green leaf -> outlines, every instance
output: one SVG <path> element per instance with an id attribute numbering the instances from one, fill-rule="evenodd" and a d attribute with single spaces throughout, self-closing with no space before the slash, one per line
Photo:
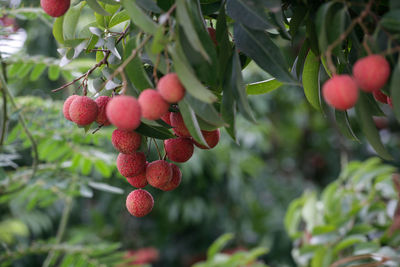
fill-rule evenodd
<path id="1" fill-rule="evenodd" d="M 53 25 L 53 35 L 58 43 L 63 44 L 64 44 L 64 40 L 63 29 L 64 16 L 63 16 L 56 18 Z"/>
<path id="2" fill-rule="evenodd" d="M 378 130 L 377 130 L 372 117 L 373 116 L 369 102 L 366 94 L 360 91 L 360 96 L 356 106 L 356 112 L 362 131 L 371 145 L 380 157 L 387 160 L 393 160 L 392 156 L 388 153 L 381 141 Z"/>
<path id="3" fill-rule="evenodd" d="M 177 104 L 179 105 L 179 109 L 182 115 L 182 117 L 186 126 L 194 140 L 203 145 L 208 146 L 201 132 L 201 129 L 198 122 L 195 114 L 193 110 L 189 104 L 185 101 L 181 101 Z"/>
<path id="4" fill-rule="evenodd" d="M 316 20 L 315 24 L 316 26 L 316 30 L 318 37 L 319 49 L 321 52 L 325 52 L 330 42 L 329 41 L 328 36 L 328 32 L 332 30 L 330 26 L 331 26 L 333 17 L 333 11 L 334 11 L 332 7 L 334 6 L 335 2 L 329 2 L 320 6 L 317 12 Z"/>
<path id="5" fill-rule="evenodd" d="M 112 16 L 108 25 L 109 28 L 111 28 L 117 25 L 130 19 L 130 18 L 126 10 L 122 10 L 121 12 L 116 13 Z"/>
<path id="6" fill-rule="evenodd" d="M 24 78 L 30 71 L 33 67 L 33 64 L 31 63 L 25 63 L 19 70 L 17 76 L 20 78 Z"/>
<path id="7" fill-rule="evenodd" d="M 295 81 L 293 76 L 288 72 L 289 68 L 278 47 L 272 41 L 266 32 L 247 28 L 247 27 L 239 23 L 235 23 L 234 30 L 234 36 L 236 44 L 241 51 L 250 57 L 263 69 L 275 78 L 280 81 L 293 84 Z"/>
<path id="8" fill-rule="evenodd" d="M 391 32 L 400 32 L 400 9 L 396 9 L 388 12 L 382 17 L 380 21 L 380 25 L 387 30 Z"/>
<path id="9" fill-rule="evenodd" d="M 193 109 L 196 114 L 206 122 L 212 125 L 219 127 L 226 126 L 226 124 L 223 120 L 221 116 L 212 104 L 206 103 L 199 100 L 193 97 L 189 94 L 186 94 L 184 101 Z"/>
<path id="10" fill-rule="evenodd" d="M 111 177 L 112 173 L 112 171 L 110 167 L 102 160 L 96 160 L 94 164 L 95 169 L 105 177 L 107 178 Z"/>
<path id="11" fill-rule="evenodd" d="M 237 103 L 234 96 L 234 92 L 233 87 L 231 84 L 231 80 L 229 76 L 224 76 L 225 78 L 222 85 L 223 91 L 222 100 L 220 110 L 223 120 L 229 125 L 224 128 L 226 129 L 228 133 L 235 142 L 237 142 L 236 137 L 236 130 L 235 119 L 236 115 Z"/>
<path id="12" fill-rule="evenodd" d="M 124 192 L 121 188 L 115 187 L 105 183 L 102 183 L 90 181 L 88 184 L 91 187 L 98 190 L 111 193 L 118 194 L 123 194 Z"/>
<path id="13" fill-rule="evenodd" d="M 400 61 L 399 61 L 396 66 L 391 76 L 392 77 L 390 83 L 390 93 L 392 101 L 393 109 L 395 116 L 400 123 Z"/>
<path id="14" fill-rule="evenodd" d="M 293 37 L 297 34 L 298 30 L 306 16 L 307 12 L 307 8 L 303 5 L 297 5 L 293 7 L 293 12 L 294 12 L 289 24 L 289 31 L 292 37 Z"/>
<path id="15" fill-rule="evenodd" d="M 45 70 L 47 67 L 47 65 L 43 63 L 40 63 L 36 65 L 35 66 L 32 71 L 30 76 L 30 80 L 32 81 L 36 81 L 41 75 Z"/>
<path id="16" fill-rule="evenodd" d="M 220 237 L 215 241 L 213 243 L 209 248 L 207 252 L 207 258 L 208 260 L 212 260 L 215 256 L 218 253 L 226 246 L 228 242 L 232 240 L 234 237 L 235 236 L 231 233 L 226 233 Z"/>
<path id="17" fill-rule="evenodd" d="M 218 47 L 218 57 L 220 82 L 223 83 L 223 81 L 227 65 L 228 65 L 230 57 L 232 53 L 232 45 L 229 39 L 229 32 L 226 20 L 225 8 L 225 4 L 226 3 L 222 2 L 219 11 L 216 28 L 216 39 L 218 44 L 217 49 Z"/>
<path id="18" fill-rule="evenodd" d="M 315 252 L 312 259 L 311 263 L 311 267 L 329 267 L 333 259 L 332 250 L 329 248 L 320 246 Z"/>
<path id="19" fill-rule="evenodd" d="M 336 254 L 345 249 L 356 244 L 363 243 L 367 241 L 366 237 L 362 235 L 355 235 L 351 236 L 348 236 L 338 243 L 334 248 L 333 252 Z"/>
<path id="20" fill-rule="evenodd" d="M 50 80 L 54 81 L 58 79 L 60 75 L 60 70 L 59 66 L 55 65 L 51 65 L 49 68 L 48 72 L 48 76 Z"/>
<path id="21" fill-rule="evenodd" d="M 277 89 L 283 85 L 283 83 L 276 80 L 277 79 L 272 78 L 270 79 L 258 82 L 253 83 L 246 85 L 246 91 L 248 95 L 258 95 L 268 93 L 276 89 Z"/>
<path id="22" fill-rule="evenodd" d="M 154 0 L 137 0 L 137 4 L 144 9 L 151 12 L 158 14 L 162 12 L 163 11 L 159 8 Z"/>
<path id="23" fill-rule="evenodd" d="M 148 137 L 155 138 L 163 140 L 174 138 L 176 137 L 167 129 L 163 127 L 161 127 L 151 126 L 144 123 L 141 123 L 139 127 L 136 129 L 134 130 L 138 133 Z"/>
<path id="24" fill-rule="evenodd" d="M 96 0 L 86 0 L 87 4 L 89 5 L 92 10 L 101 15 L 106 16 L 110 16 L 112 15 L 105 10 L 103 8 Z"/>
<path id="25" fill-rule="evenodd" d="M 335 116 L 338 127 L 342 134 L 351 140 L 355 141 L 360 142 L 356 135 L 355 134 L 351 126 L 349 121 L 347 112 L 345 111 L 343 111 L 335 110 Z"/>
<path id="26" fill-rule="evenodd" d="M 71 7 L 68 11 L 64 16 L 63 24 L 62 29 L 63 27 L 63 34 L 64 40 L 68 40 L 75 39 L 75 33 L 79 19 L 81 12 L 82 8 L 85 6 L 85 2 L 81 2 L 75 6 Z"/>
<path id="27" fill-rule="evenodd" d="M 320 61 L 318 56 L 317 56 L 310 50 L 306 58 L 303 70 L 302 79 L 303 86 L 305 95 L 309 103 L 317 110 L 321 110 L 320 93 L 319 73 L 320 65 Z"/>
<path id="28" fill-rule="evenodd" d="M 308 42 L 308 39 L 306 39 L 303 44 L 300 50 L 296 59 L 296 67 L 295 65 L 296 71 L 296 77 L 299 78 L 302 71 L 304 67 L 305 60 L 309 50 L 310 50 L 310 46 Z"/>
<path id="29" fill-rule="evenodd" d="M 132 22 L 145 32 L 150 34 L 155 35 L 157 31 L 157 24 L 148 16 L 146 14 L 137 4 L 137 0 L 121 0 L 121 2 L 124 7 L 127 11 L 130 18 Z"/>

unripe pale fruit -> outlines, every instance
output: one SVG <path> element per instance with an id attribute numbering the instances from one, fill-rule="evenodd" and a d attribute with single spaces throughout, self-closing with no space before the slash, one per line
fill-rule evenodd
<path id="1" fill-rule="evenodd" d="M 41 0 L 40 2 L 41 6 L 45 12 L 49 15 L 53 17 L 59 17 L 65 14 L 69 8 L 70 6 L 70 0 Z"/>
<path id="2" fill-rule="evenodd" d="M 108 103 L 112 98 L 107 96 L 99 96 L 95 101 L 98 107 L 99 112 L 97 118 L 96 117 L 96 122 L 100 125 L 106 126 L 110 125 L 110 123 L 106 115 L 106 107 Z"/>
<path id="3" fill-rule="evenodd" d="M 117 167 L 121 175 L 125 177 L 132 177 L 137 175 L 141 173 L 145 170 L 146 166 L 146 158 L 144 153 L 140 152 L 136 152 L 132 154 L 124 154 L 120 153 L 117 158 Z"/>
<path id="4" fill-rule="evenodd" d="M 170 118 L 171 112 L 168 112 L 164 114 L 161 118 L 161 120 L 162 120 L 166 123 L 170 125 L 171 125 L 171 121 Z"/>
<path id="5" fill-rule="evenodd" d="M 171 180 L 172 176 L 172 169 L 170 165 L 167 161 L 163 160 L 158 160 L 148 164 L 146 170 L 146 178 L 149 184 L 155 188 L 159 188 L 165 185 Z"/>
<path id="6" fill-rule="evenodd" d="M 373 91 L 373 95 L 376 100 L 382 103 L 387 104 L 387 96 L 380 90 L 375 90 L 377 91 Z"/>
<path id="7" fill-rule="evenodd" d="M 176 73 L 169 73 L 161 78 L 158 83 L 157 85 L 157 89 L 160 94 L 163 98 L 166 101 L 170 103 L 176 103 L 183 99 L 185 92 L 186 91 L 184 87 L 181 83 Z"/>
<path id="8" fill-rule="evenodd" d="M 188 161 L 192 156 L 194 151 L 194 147 L 192 142 L 189 138 L 185 138 L 179 137 L 178 138 L 165 140 L 164 143 L 165 150 L 168 158 L 172 161 L 176 162 L 180 162 L 180 163 Z"/>
<path id="9" fill-rule="evenodd" d="M 202 149 L 209 149 L 213 148 L 218 144 L 220 137 L 220 131 L 221 130 L 217 129 L 213 131 L 201 131 L 205 140 L 209 147 L 204 146 L 193 140 L 193 143 L 198 147 Z"/>
<path id="10" fill-rule="evenodd" d="M 150 213 L 154 205 L 154 200 L 152 196 L 148 191 L 142 189 L 138 189 L 133 191 L 127 196 L 126 203 L 126 207 L 130 214 L 136 217 L 141 217 L 145 216 Z"/>
<path id="11" fill-rule="evenodd" d="M 147 89 L 143 91 L 142 91 L 138 99 L 141 109 L 143 118 L 145 118 L 149 120 L 155 120 L 160 119 L 163 115 L 167 113 L 169 108 L 169 104 L 164 100 L 160 94 L 160 93 L 155 90 L 151 89 Z"/>
<path id="12" fill-rule="evenodd" d="M 171 125 L 173 128 L 174 133 L 178 136 L 183 137 L 191 137 L 189 131 L 184 123 L 182 116 L 180 112 L 171 112 L 170 118 L 171 124 Z"/>
<path id="13" fill-rule="evenodd" d="M 172 163 L 170 163 L 172 170 L 172 177 L 170 181 L 165 185 L 160 187 L 161 190 L 166 191 L 171 191 L 175 189 L 180 185 L 182 177 L 182 174 L 178 166 Z"/>
<path id="14" fill-rule="evenodd" d="M 216 30 L 214 28 L 208 27 L 207 29 L 211 39 L 212 39 L 213 42 L 216 47 L 218 44 L 218 43 L 216 39 Z"/>
<path id="15" fill-rule="evenodd" d="M 135 129 L 140 125 L 141 121 L 140 122 L 141 116 L 141 111 L 139 103 L 134 97 L 128 96 L 118 96 L 113 98 L 109 102 L 106 108 L 106 114 L 109 121 L 119 129 L 124 130 L 131 131 Z"/>
<path id="16" fill-rule="evenodd" d="M 69 114 L 72 121 L 81 126 L 89 125 L 90 124 L 96 120 L 98 113 L 98 108 L 96 102 L 90 98 L 86 96 L 79 96 L 74 99 L 70 105 L 69 110 Z"/>
<path id="17" fill-rule="evenodd" d="M 69 110 L 70 106 L 73 101 L 74 100 L 79 96 L 77 95 L 72 95 L 68 97 L 65 101 L 63 107 L 63 114 L 66 119 L 72 121 L 71 116 L 70 118 Z"/>
<path id="18" fill-rule="evenodd" d="M 133 131 L 125 131 L 117 129 L 113 131 L 112 136 L 112 143 L 114 147 L 115 148 L 120 152 L 124 154 L 132 154 L 136 152 L 140 147 L 141 143 L 141 135 Z"/>
<path id="19" fill-rule="evenodd" d="M 137 175 L 132 177 L 127 177 L 127 181 L 134 187 L 139 188 L 144 188 L 148 183 L 146 177 L 146 172 L 144 169 L 144 171 Z"/>
<path id="20" fill-rule="evenodd" d="M 326 102 L 333 107 L 339 110 L 345 110 L 351 108 L 356 104 L 358 97 L 358 90 L 357 85 L 353 79 L 348 75 L 336 75 L 329 79 L 323 86 L 322 90 L 323 96 Z"/>
<path id="21" fill-rule="evenodd" d="M 367 92 L 372 92 L 381 89 L 386 83 L 390 75 L 390 66 L 386 59 L 382 56 L 378 55 L 371 55 L 358 60 L 353 67 L 353 75 L 356 82 L 361 89 Z"/>

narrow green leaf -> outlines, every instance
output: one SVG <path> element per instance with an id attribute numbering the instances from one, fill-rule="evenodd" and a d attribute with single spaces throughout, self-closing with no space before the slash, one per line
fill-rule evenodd
<path id="1" fill-rule="evenodd" d="M 212 260 L 215 256 L 218 253 L 226 246 L 228 242 L 234 238 L 234 235 L 231 233 L 226 233 L 220 237 L 215 241 L 213 243 L 209 248 L 207 252 L 207 258 L 208 260 Z"/>
<path id="2" fill-rule="evenodd" d="M 304 67 L 305 60 L 308 52 L 310 50 L 310 46 L 308 42 L 308 39 L 306 39 L 303 44 L 298 54 L 296 62 L 296 67 L 295 65 L 296 71 L 296 77 L 299 78 L 300 76 L 300 72 L 301 74 Z"/>
<path id="3" fill-rule="evenodd" d="M 356 135 L 355 134 L 351 126 L 349 121 L 347 112 L 345 111 L 343 111 L 335 110 L 335 116 L 338 127 L 342 134 L 351 140 L 355 141 L 360 142 Z"/>
<path id="4" fill-rule="evenodd" d="M 139 127 L 136 129 L 134 130 L 138 133 L 148 137 L 155 138 L 163 140 L 174 138 L 176 137 L 167 129 L 163 127 L 161 127 L 151 126 L 144 123 L 141 123 Z"/>
<path id="5" fill-rule="evenodd" d="M 289 31 L 292 37 L 293 37 L 297 34 L 298 30 L 306 16 L 307 12 L 307 8 L 303 5 L 297 5 L 293 7 L 294 12 L 289 24 Z"/>
<path id="6" fill-rule="evenodd" d="M 81 2 L 75 6 L 71 7 L 68 11 L 64 16 L 63 25 L 63 34 L 64 40 L 76 39 L 75 38 L 75 33 L 79 19 L 81 12 L 82 8 L 84 7 L 86 2 Z"/>
<path id="7" fill-rule="evenodd" d="M 55 19 L 53 26 L 53 35 L 58 43 L 62 44 L 64 43 L 63 26 L 64 16 L 62 16 Z"/>
<path id="8" fill-rule="evenodd" d="M 186 94 L 184 101 L 186 101 L 198 116 L 204 120 L 206 122 L 212 125 L 219 127 L 226 126 L 226 124 L 223 120 L 221 116 L 212 104 L 206 103 L 199 100 L 193 97 L 189 94 Z"/>
<path id="9" fill-rule="evenodd" d="M 103 8 L 96 0 L 86 0 L 88 5 L 89 5 L 92 10 L 101 15 L 106 16 L 110 16 L 112 15 L 105 10 Z"/>
<path id="10" fill-rule="evenodd" d="M 400 61 L 399 61 L 396 66 L 391 76 L 390 87 L 390 92 L 392 101 L 393 109 L 395 116 L 400 123 Z"/>
<path id="11" fill-rule="evenodd" d="M 334 6 L 335 2 L 329 2 L 320 6 L 317 12 L 316 21 L 316 23 L 315 21 L 317 36 L 318 34 L 319 49 L 321 52 L 325 52 L 329 44 L 328 36 L 328 32 L 329 32 L 331 28 L 330 27 L 331 23 L 332 23 L 333 11 L 332 7 Z"/>
<path id="12" fill-rule="evenodd" d="M 218 52 L 218 57 L 220 81 L 222 85 L 225 73 L 230 57 L 232 53 L 232 45 L 229 39 L 229 32 L 226 20 L 225 7 L 225 3 L 221 1 L 221 4 L 217 20 L 216 31 L 216 36 Z"/>
<path id="13" fill-rule="evenodd" d="M 137 4 L 144 9 L 151 12 L 158 14 L 162 12 L 163 11 L 159 8 L 154 0 L 137 0 Z"/>
<path id="14" fill-rule="evenodd" d="M 305 95 L 309 103 L 317 110 L 321 110 L 320 95 L 320 86 L 319 79 L 320 61 L 318 56 L 317 56 L 310 50 L 306 58 L 303 70 L 302 79 L 303 86 Z"/>
<path id="15" fill-rule="evenodd" d="M 268 93 L 276 89 L 277 89 L 283 85 L 283 83 L 276 80 L 277 79 L 272 78 L 267 80 L 253 83 L 246 85 L 246 91 L 248 95 L 256 95 Z"/>
<path id="16" fill-rule="evenodd" d="M 331 249 L 326 247 L 320 246 L 315 252 L 312 259 L 311 263 L 311 267 L 329 267 L 333 259 L 333 254 Z"/>
<path id="17" fill-rule="evenodd" d="M 108 25 L 109 28 L 111 28 L 117 25 L 130 19 L 130 18 L 126 10 L 122 10 L 121 12 L 116 13 L 112 16 Z"/>
<path id="18" fill-rule="evenodd" d="M 154 35 L 156 34 L 157 30 L 157 24 L 148 16 L 146 14 L 137 4 L 136 0 L 121 0 L 121 2 L 124 7 L 127 11 L 129 16 L 130 16 L 131 21 L 140 28 L 147 33 Z"/>
<path id="19" fill-rule="evenodd" d="M 180 101 L 178 104 L 183 119 L 186 126 L 194 140 L 203 145 L 208 146 L 201 132 L 201 129 L 198 122 L 195 114 L 193 110 L 189 104 L 184 101 Z"/>
<path id="20" fill-rule="evenodd" d="M 230 17 L 239 22 L 251 28 L 260 30 L 271 29 L 275 28 L 273 22 L 269 21 L 269 17 L 266 12 L 267 8 L 266 5 L 268 5 L 268 1 L 252 1 L 250 5 L 247 1 L 243 0 L 227 0 L 227 12 Z M 269 3 L 275 2 L 274 0 Z M 280 9 L 280 6 L 277 7 Z"/>
<path id="21" fill-rule="evenodd" d="M 336 254 L 345 249 L 356 244 L 363 243 L 367 241 L 366 237 L 362 235 L 352 235 L 354 236 L 349 236 L 345 238 L 337 244 L 334 248 L 334 253 Z"/>
<path id="22" fill-rule="evenodd" d="M 50 80 L 54 81 L 58 79 L 60 75 L 60 70 L 59 66 L 55 65 L 51 65 L 49 68 L 48 72 L 48 76 Z"/>
<path id="23" fill-rule="evenodd" d="M 33 64 L 31 63 L 25 63 L 19 70 L 17 76 L 20 78 L 24 78 L 30 71 L 33 67 Z"/>

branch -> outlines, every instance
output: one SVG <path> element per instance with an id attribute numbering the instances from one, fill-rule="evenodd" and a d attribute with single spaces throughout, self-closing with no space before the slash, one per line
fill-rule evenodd
<path id="1" fill-rule="evenodd" d="M 5 91 L 2 87 L 3 110 L 3 114 L 1 129 L 0 144 L 0 148 L 3 145 L 6 131 L 7 117 L 7 96 Z M 2 66 L 2 70 L 5 82 L 7 83 L 7 82 L 6 63 L 4 62 L 0 52 L 0 61 Z"/>

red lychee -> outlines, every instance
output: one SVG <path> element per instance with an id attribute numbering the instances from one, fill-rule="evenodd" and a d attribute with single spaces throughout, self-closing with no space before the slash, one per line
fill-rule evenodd
<path id="1" fill-rule="evenodd" d="M 209 147 L 202 145 L 194 140 L 193 141 L 194 144 L 198 147 L 202 149 L 209 149 L 213 148 L 218 144 L 220 137 L 220 131 L 221 130 L 217 129 L 213 131 L 201 131 L 205 140 Z"/>
<path id="2" fill-rule="evenodd" d="M 98 115 L 96 119 L 96 122 L 100 125 L 106 126 L 110 125 L 110 123 L 107 118 L 106 113 L 106 107 L 108 103 L 112 98 L 107 96 L 99 96 L 95 101 L 98 107 L 99 111 Z"/>
<path id="3" fill-rule="evenodd" d="M 216 47 L 218 44 L 218 43 L 216 39 L 216 30 L 214 28 L 208 27 L 207 29 L 211 39 L 212 39 L 213 42 Z"/>
<path id="4" fill-rule="evenodd" d="M 323 96 L 326 102 L 333 107 L 339 110 L 345 110 L 351 108 L 356 104 L 358 97 L 358 90 L 357 85 L 353 79 L 348 75 L 336 75 L 329 79 L 323 86 L 322 90 Z"/>
<path id="5" fill-rule="evenodd" d="M 45 12 L 49 15 L 53 17 L 59 17 L 65 14 L 69 8 L 70 6 L 70 0 L 41 0 L 40 2 L 41 6 Z"/>
<path id="6" fill-rule="evenodd" d="M 150 213 L 154 205 L 154 200 L 152 196 L 148 191 L 142 189 L 138 189 L 133 191 L 127 196 L 126 202 L 126 206 L 130 214 L 136 217 L 142 217 Z"/>
<path id="7" fill-rule="evenodd" d="M 117 129 L 113 131 L 112 136 L 112 143 L 115 148 L 120 152 L 124 154 L 130 154 L 134 153 L 140 148 L 141 142 L 141 135 L 133 131 L 126 131 Z"/>
<path id="8" fill-rule="evenodd" d="M 140 122 L 141 116 L 141 111 L 140 106 L 138 102 L 135 97 L 129 96 L 118 96 L 112 98 L 107 105 L 106 110 L 106 114 L 109 121 L 119 129 L 124 130 L 131 131 L 135 129 L 140 125 L 141 121 Z"/>
<path id="9" fill-rule="evenodd" d="M 137 175 L 141 173 L 145 170 L 146 164 L 146 158 L 144 153 L 140 152 L 136 152 L 132 154 L 124 154 L 120 153 L 117 158 L 117 167 L 122 176 L 127 177 L 132 177 Z"/>
<path id="10" fill-rule="evenodd" d="M 374 92 L 373 90 L 373 95 L 376 100 L 382 103 L 387 104 L 387 96 L 380 90 L 375 90 Z"/>
<path id="11" fill-rule="evenodd" d="M 166 101 L 170 103 L 176 103 L 183 99 L 183 98 L 185 94 L 185 89 L 183 85 L 181 83 L 176 73 L 169 73 L 161 78 L 158 83 L 157 85 L 157 89 L 160 94 L 163 98 Z"/>
<path id="12" fill-rule="evenodd" d="M 90 98 L 86 96 L 79 96 L 74 99 L 70 105 L 69 110 L 69 114 L 72 121 L 81 126 L 89 125 L 90 124 L 96 120 L 98 113 L 98 108 L 96 102 Z"/>
<path id="13" fill-rule="evenodd" d="M 170 125 L 171 125 L 171 121 L 170 118 L 171 112 L 168 112 L 164 114 L 161 118 L 161 120 L 162 120 L 166 123 Z"/>
<path id="14" fill-rule="evenodd" d="M 170 163 L 172 170 L 172 177 L 170 181 L 165 185 L 160 187 L 161 190 L 166 191 L 171 191 L 175 189 L 180 185 L 182 177 L 182 174 L 178 166 L 172 163 Z"/>
<path id="15" fill-rule="evenodd" d="M 353 75 L 356 82 L 359 87 L 363 90 L 367 92 L 372 92 L 381 89 L 386 83 L 390 75 L 390 66 L 386 59 L 382 56 L 378 55 L 371 55 L 358 60 L 353 67 Z"/>
<path id="16" fill-rule="evenodd" d="M 178 162 L 182 163 L 187 161 L 192 157 L 194 150 L 193 142 L 188 138 L 187 138 L 177 137 L 179 138 L 169 139 L 164 141 L 164 145 L 167 156 L 171 161 Z"/>
<path id="17" fill-rule="evenodd" d="M 158 160 L 148 164 L 146 170 L 146 178 L 149 184 L 154 187 L 159 188 L 165 185 L 171 180 L 172 176 L 172 169 L 170 165 L 167 161 L 163 160 Z"/>
<path id="18" fill-rule="evenodd" d="M 164 100 L 160 94 L 160 93 L 155 90 L 151 89 L 147 89 L 143 91 L 142 91 L 138 99 L 141 108 L 142 114 L 143 117 L 149 120 L 155 120 L 160 119 L 163 115 L 167 113 L 169 108 L 169 104 Z"/>
<path id="19" fill-rule="evenodd" d="M 75 100 L 77 96 L 78 98 L 78 95 L 72 95 L 68 97 L 65 101 L 63 107 L 63 114 L 66 119 L 72 121 L 71 116 L 70 118 L 69 110 L 70 106 L 74 99 Z"/>
<path id="20" fill-rule="evenodd" d="M 174 127 L 173 130 L 176 135 L 182 137 L 191 137 L 190 133 L 185 124 L 184 123 L 182 116 L 180 112 L 171 112 L 170 119 L 172 128 L 173 127 Z"/>
<path id="21" fill-rule="evenodd" d="M 144 171 L 137 175 L 132 177 L 127 177 L 127 181 L 134 187 L 139 188 L 144 188 L 148 183 L 146 177 L 146 172 L 144 169 Z"/>

